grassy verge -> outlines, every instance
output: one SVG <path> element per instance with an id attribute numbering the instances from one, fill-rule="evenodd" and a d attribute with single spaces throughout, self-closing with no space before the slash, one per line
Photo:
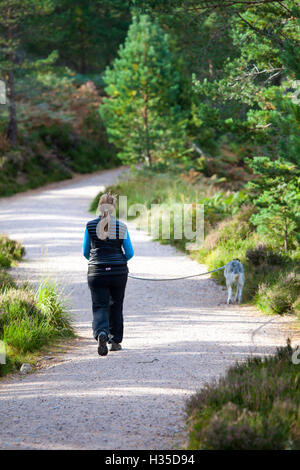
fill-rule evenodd
<path id="1" fill-rule="evenodd" d="M 275 450 L 300 449 L 300 422 L 299 365 L 293 363 L 292 358 L 294 351 L 289 344 L 285 347 L 278 349 L 276 354 L 272 357 L 264 358 L 249 358 L 245 363 L 237 364 L 229 369 L 226 375 L 213 384 L 207 385 L 190 399 L 187 405 L 189 436 L 188 449 L 225 450 Z"/>
<path id="2" fill-rule="evenodd" d="M 246 280 L 243 295 L 244 302 L 252 303 L 265 313 L 273 314 L 295 313 L 299 315 L 300 287 L 300 275 L 299 254 L 296 250 L 287 252 L 279 251 L 275 241 L 257 234 L 254 227 L 248 220 L 254 208 L 249 207 L 241 210 L 235 215 L 218 224 L 206 237 L 203 248 L 193 255 L 197 260 L 205 263 L 210 270 L 225 264 L 232 259 L 237 258 L 245 265 Z M 217 272 L 212 275 L 218 282 L 225 284 L 223 272 Z"/>
<path id="3" fill-rule="evenodd" d="M 164 204 L 166 211 L 171 209 L 177 203 L 203 203 L 205 208 L 205 237 L 204 246 L 199 250 L 191 252 L 191 256 L 198 261 L 205 264 L 210 271 L 221 266 L 235 258 L 239 258 L 245 266 L 246 278 L 243 301 L 252 303 L 264 312 L 280 314 L 294 312 L 300 316 L 300 260 L 299 251 L 294 250 L 284 253 L 277 248 L 276 241 L 258 234 L 249 220 L 254 210 L 252 206 L 245 205 L 245 196 L 243 192 L 221 191 L 210 179 L 202 178 L 196 182 L 191 182 L 187 180 L 185 175 L 155 172 L 147 169 L 133 173 L 129 179 L 109 188 L 115 194 L 128 196 L 128 207 L 133 204 L 140 203 L 146 205 L 150 217 L 155 215 L 151 209 L 151 204 Z M 187 240 L 183 236 L 181 240 L 172 239 L 174 229 L 171 217 L 171 239 L 167 240 L 162 238 L 161 232 L 158 240 L 162 243 L 169 243 L 184 251 Z M 219 271 L 213 275 L 218 282 L 225 284 L 223 271 Z M 96 211 L 100 193 L 91 204 L 90 211 Z"/>
<path id="4" fill-rule="evenodd" d="M 62 301 L 56 286 L 48 280 L 41 281 L 36 293 L 29 285 L 17 286 L 7 269 L 21 259 L 24 254 L 24 248 L 18 243 L 3 235 L 0 238 L 0 340 L 4 342 L 6 353 L 6 364 L 0 364 L 0 376 L 19 368 L 22 363 L 27 362 L 34 364 L 38 357 L 38 353 L 48 345 L 59 339 L 74 337 L 74 333 L 68 313 L 66 304 Z"/>

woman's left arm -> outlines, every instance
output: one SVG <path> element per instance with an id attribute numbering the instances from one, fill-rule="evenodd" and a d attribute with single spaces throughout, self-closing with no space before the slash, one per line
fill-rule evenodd
<path id="1" fill-rule="evenodd" d="M 84 257 L 88 260 L 89 260 L 90 250 L 90 239 L 88 230 L 87 228 L 85 229 L 84 240 L 82 249 L 82 253 Z"/>

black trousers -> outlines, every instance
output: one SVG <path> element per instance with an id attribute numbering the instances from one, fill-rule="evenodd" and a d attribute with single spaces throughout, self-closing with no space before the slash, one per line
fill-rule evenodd
<path id="1" fill-rule="evenodd" d="M 90 289 L 92 299 L 93 321 L 92 325 L 94 338 L 96 339 L 101 332 L 105 332 L 109 337 L 109 341 L 113 341 L 117 343 L 121 343 L 123 338 L 123 304 L 126 284 L 127 282 L 128 272 L 120 274 L 112 274 L 88 275 L 88 285 Z"/>

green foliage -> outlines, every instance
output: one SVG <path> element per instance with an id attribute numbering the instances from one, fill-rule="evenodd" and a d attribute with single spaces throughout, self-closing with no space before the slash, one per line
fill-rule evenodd
<path id="1" fill-rule="evenodd" d="M 280 160 L 272 161 L 267 157 L 255 157 L 252 161 L 248 161 L 250 166 L 259 177 L 248 183 L 248 187 L 253 193 L 251 198 L 257 209 L 257 213 L 252 215 L 251 220 L 258 230 L 258 233 L 266 233 L 278 239 L 286 252 L 290 245 L 294 243 L 300 227 L 300 171 L 293 165 Z"/>
<path id="2" fill-rule="evenodd" d="M 292 362 L 293 349 L 288 341 L 287 347 L 277 349 L 277 353 L 271 357 L 253 357 L 242 363 L 232 366 L 224 376 L 217 381 L 204 387 L 189 400 L 187 405 L 189 433 L 188 449 L 211 450 L 277 450 L 300 449 L 300 432 L 299 409 L 300 404 L 299 391 L 299 367 Z"/>
<path id="3" fill-rule="evenodd" d="M 231 218 L 226 219 L 209 232 L 205 240 L 203 248 L 193 255 L 200 263 L 205 263 L 209 270 L 215 269 L 235 258 L 239 258 L 245 267 L 246 279 L 243 294 L 243 302 L 252 302 L 265 313 L 286 313 L 294 311 L 294 303 L 299 293 L 300 284 L 295 281 L 295 276 L 299 275 L 300 269 L 295 250 L 283 253 L 278 252 L 278 242 L 271 240 L 256 232 L 255 227 L 251 221 L 254 210 L 254 206 L 245 207 Z M 218 281 L 225 286 L 225 279 L 222 271 L 211 274 Z"/>
<path id="4" fill-rule="evenodd" d="M 103 145 L 99 150 L 99 142 L 96 140 L 91 140 L 85 137 L 80 137 L 75 133 L 70 125 L 67 124 L 63 125 L 41 126 L 37 129 L 38 135 L 38 139 L 43 141 L 48 148 L 53 152 L 59 155 L 61 160 L 63 160 L 67 169 L 80 173 L 88 173 L 103 168 L 110 168 L 116 165 L 117 160 L 109 147 Z M 92 126 L 92 118 L 90 123 Z"/>
<path id="5" fill-rule="evenodd" d="M 16 151 L 7 151 L 0 161 L 0 196 L 10 195 L 28 189 L 32 189 L 45 184 L 71 178 L 74 172 L 81 173 L 87 173 L 102 169 L 117 166 L 118 160 L 111 146 L 92 137 L 78 135 L 70 125 L 61 123 L 60 125 L 55 124 L 46 126 L 42 124 L 31 132 L 29 136 L 24 139 L 24 144 Z M 93 117 L 89 115 L 84 122 L 83 126 L 90 124 L 90 130 L 94 122 Z"/>
<path id="6" fill-rule="evenodd" d="M 300 293 L 300 282 L 295 273 L 290 273 L 289 275 L 283 274 L 272 285 L 265 283 L 260 284 L 256 298 L 256 303 L 264 312 L 270 313 L 281 314 L 294 311 L 294 304 Z"/>
<path id="7" fill-rule="evenodd" d="M 22 258 L 25 254 L 25 250 L 21 243 L 14 240 L 12 240 L 3 233 L 0 237 L 0 268 L 9 268 Z"/>
<path id="8" fill-rule="evenodd" d="M 35 296 L 35 302 L 37 307 L 41 312 L 45 320 L 45 322 L 58 332 L 72 333 L 72 329 L 70 327 L 70 317 L 67 311 L 67 307 L 66 303 L 62 299 L 63 293 L 59 293 L 59 287 L 54 283 L 47 279 L 43 281 L 42 280 L 39 286 Z"/>
<path id="9" fill-rule="evenodd" d="M 159 26 L 157 22 L 152 23 L 147 15 L 134 18 L 124 45 L 119 48 L 119 57 L 113 62 L 113 67 L 107 69 L 104 78 L 107 85 L 106 90 L 108 96 L 100 107 L 100 114 L 106 126 L 110 141 L 114 143 L 119 150 L 118 156 L 125 162 L 146 161 L 151 164 L 153 159 L 178 158 L 184 153 L 185 119 L 179 103 L 180 87 L 180 77 L 176 67 L 176 63 L 170 50 L 168 37 Z"/>
<path id="10" fill-rule="evenodd" d="M 24 39 L 25 47 L 29 54 L 41 57 L 47 56 L 53 49 L 57 49 L 61 62 L 83 75 L 88 73 L 100 74 L 116 54 L 119 44 L 124 40 L 130 21 L 129 1 L 123 0 L 95 0 L 91 2 L 84 0 L 75 0 L 71 2 L 64 0 L 53 0 L 53 9 L 45 16 L 30 18 L 26 23 L 26 29 L 32 32 Z"/>
<path id="11" fill-rule="evenodd" d="M 276 253 L 271 250 L 267 245 L 263 244 L 259 244 L 252 249 L 249 249 L 246 253 L 246 257 L 249 262 L 254 266 L 262 266 L 263 264 L 272 265 L 285 265 L 288 258 L 281 253 Z"/>
<path id="12" fill-rule="evenodd" d="M 53 332 L 50 326 L 40 321 L 34 317 L 31 318 L 25 317 L 17 321 L 13 321 L 3 326 L 3 335 L 2 339 L 6 345 L 7 344 L 21 353 L 25 353 L 32 352 L 40 348 L 44 345 L 49 343 L 50 340 L 54 338 Z"/>
<path id="13" fill-rule="evenodd" d="M 193 77 L 192 116 L 189 127 L 193 139 L 207 152 L 215 156 L 219 153 L 223 156 L 223 143 L 226 139 L 238 154 L 239 165 L 254 153 L 260 153 L 273 157 L 278 156 L 286 160 L 299 164 L 299 145 L 300 141 L 299 108 L 293 101 L 293 95 L 297 90 L 295 79 L 300 77 L 299 60 L 299 41 L 300 9 L 291 0 L 283 4 L 276 2 L 266 5 L 249 5 L 235 4 L 229 10 L 227 5 L 212 13 L 207 2 L 198 2 L 198 9 L 203 13 L 196 18 L 193 10 L 184 11 L 184 3 L 177 11 L 176 20 L 170 19 L 171 24 L 182 21 L 190 15 L 194 18 L 193 27 L 199 28 L 192 38 L 188 31 L 185 35 L 182 44 L 186 44 L 186 40 L 195 46 L 198 54 L 201 49 L 201 61 L 192 63 L 189 70 Z M 203 40 L 214 46 L 216 41 L 226 41 L 226 46 L 220 44 L 215 54 L 204 44 L 197 44 L 202 33 Z M 211 29 L 207 29 L 207 24 L 215 26 Z M 222 63 L 221 68 L 217 66 L 218 61 Z M 228 52 L 227 45 L 231 46 Z"/>

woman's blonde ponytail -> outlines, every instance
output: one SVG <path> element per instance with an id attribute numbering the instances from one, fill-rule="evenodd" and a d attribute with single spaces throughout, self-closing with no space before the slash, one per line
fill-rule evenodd
<path id="1" fill-rule="evenodd" d="M 96 232 L 99 239 L 104 240 L 108 238 L 110 230 L 111 216 L 115 210 L 116 204 L 116 197 L 110 193 L 106 193 L 101 196 L 99 201 L 98 208 L 101 218 L 96 228 Z"/>

